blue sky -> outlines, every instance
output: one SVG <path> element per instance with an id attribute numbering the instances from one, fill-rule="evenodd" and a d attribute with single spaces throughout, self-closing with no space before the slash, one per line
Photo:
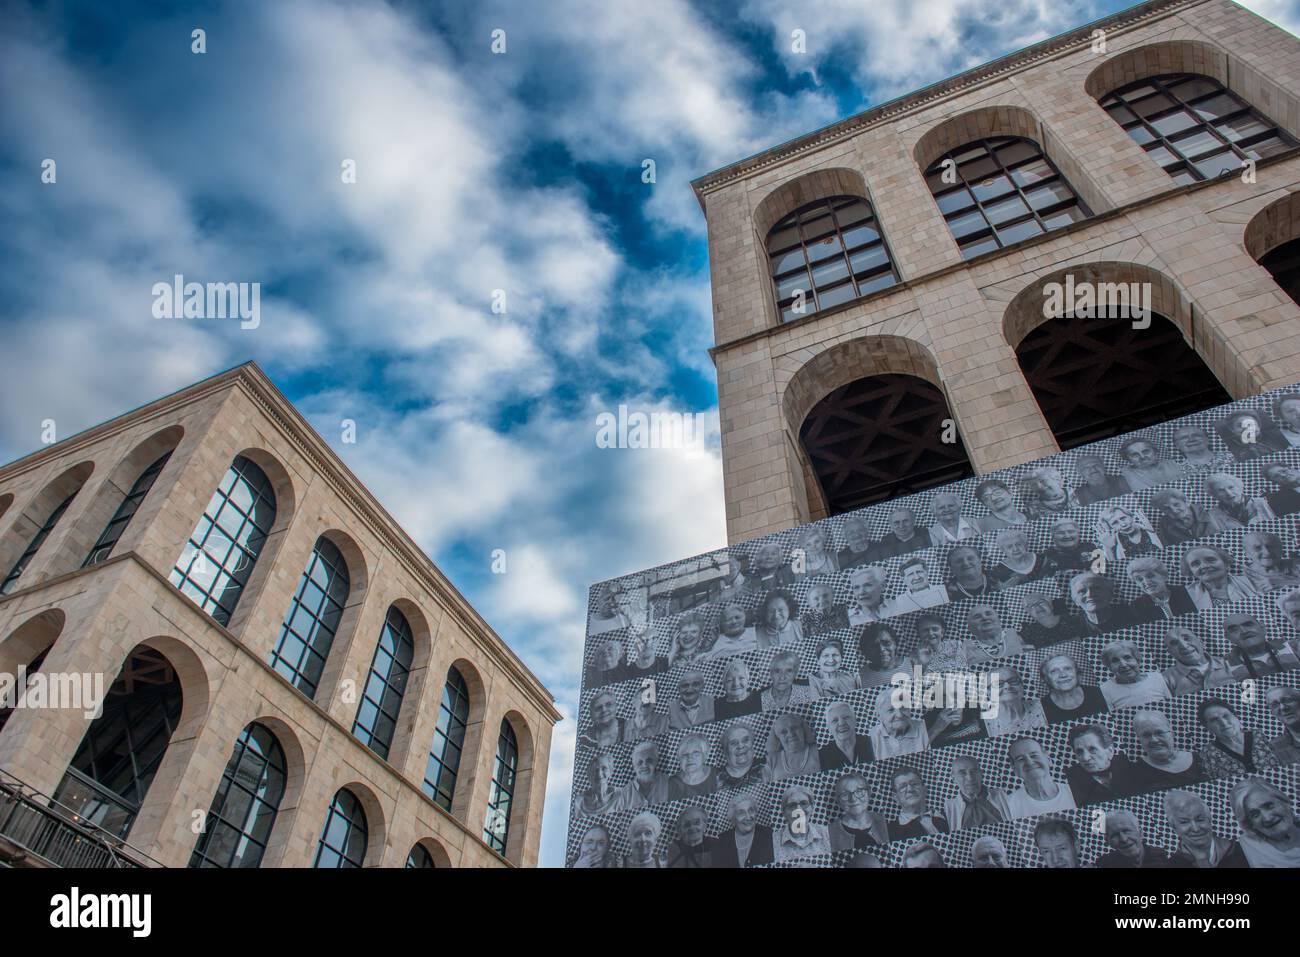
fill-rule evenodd
<path id="1" fill-rule="evenodd" d="M 573 714 L 577 697 L 586 589 L 590 583 L 725 544 L 704 221 L 688 182 L 700 174 L 918 87 L 1129 5 L 1077 0 L 727 0 L 723 2 L 596 0 L 433 3 L 279 0 L 273 3 L 5 3 L 0 49 L 0 327 L 0 461 L 38 448 L 42 420 L 53 418 L 64 436 L 250 358 L 257 360 L 328 441 Z M 261 326 L 153 319 L 151 287 L 180 273 L 193 280 L 261 282 Z M 709 453 L 597 448 L 595 417 L 624 403 L 635 409 L 710 413 Z M 574 728 L 568 720 L 555 730 L 542 863 L 562 865 Z M 1252 0 L 1248 7 L 1296 31 L 1300 2 Z M 207 31 L 207 54 L 190 53 L 193 28 Z M 57 184 L 39 182 L 43 159 L 56 159 Z M 507 574 L 491 574 L 492 550 L 506 550 Z M 357 443 L 341 443 L 341 420 L 356 420 Z M 356 161 L 357 183 L 341 182 L 343 160 Z M 793 29 L 805 31 L 807 53 L 791 52 Z M 505 30 L 506 52 L 490 52 L 494 29 Z M 641 182 L 645 158 L 656 161 L 656 183 Z M 495 289 L 506 290 L 506 313 L 490 310 Z"/>

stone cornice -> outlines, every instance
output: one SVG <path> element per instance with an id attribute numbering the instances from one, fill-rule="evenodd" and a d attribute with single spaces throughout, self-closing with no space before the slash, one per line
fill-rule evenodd
<path id="1" fill-rule="evenodd" d="M 1074 29 L 889 101 L 815 131 L 778 145 L 692 180 L 692 186 L 702 209 L 708 194 L 737 180 L 779 165 L 930 105 L 943 98 L 1015 72 L 1090 42 L 1092 31 L 1098 28 L 1121 30 L 1207 2 L 1203 0 L 1151 0 Z"/>
<path id="2" fill-rule="evenodd" d="M 237 387 L 277 426 L 283 436 L 316 470 L 334 492 L 360 517 L 376 538 L 424 586 L 443 611 L 457 621 L 485 655 L 509 675 L 541 713 L 555 723 L 561 718 L 550 692 L 400 526 L 273 383 L 256 362 L 251 361 L 131 411 L 0 467 L 0 481 L 39 467 L 49 460 L 98 443 L 140 422 Z"/>

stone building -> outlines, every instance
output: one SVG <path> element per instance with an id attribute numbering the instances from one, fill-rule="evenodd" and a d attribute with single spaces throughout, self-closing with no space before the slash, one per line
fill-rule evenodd
<path id="1" fill-rule="evenodd" d="M 1300 215 L 1300 40 L 1227 0 L 1156 0 L 1047 40 L 703 176 L 693 184 L 707 219 L 729 541 L 738 542 L 898 495 L 1020 463 L 1293 382 L 1300 377 L 1300 307 L 1294 302 Z M 1111 324 L 1072 322 L 1072 311 L 1047 319 L 1043 303 L 1053 284 L 1074 287 L 1135 282 L 1154 315 L 1146 329 L 1117 316 Z"/>
<path id="2" fill-rule="evenodd" d="M 552 727 L 559 717 L 551 695 L 255 365 L 249 362 L 0 467 L 0 672 L 12 685 L 25 668 L 26 705 L 0 710 L 0 865 L 349 867 L 536 865 Z M 97 675 L 106 693 L 99 716 L 68 703 L 77 689 L 90 693 Z M 61 682 L 65 697 L 37 708 L 38 693 Z"/>

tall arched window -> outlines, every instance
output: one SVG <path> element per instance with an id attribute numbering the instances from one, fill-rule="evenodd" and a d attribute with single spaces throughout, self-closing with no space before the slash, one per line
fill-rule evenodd
<path id="1" fill-rule="evenodd" d="M 420 844 L 416 844 L 412 848 L 408 855 L 405 867 L 408 869 L 435 869 L 436 866 L 432 856 L 426 848 Z"/>
<path id="2" fill-rule="evenodd" d="M 365 813 L 359 801 L 347 788 L 339 790 L 332 801 L 322 833 L 313 867 L 318 868 L 362 868 L 368 844 L 368 827 Z"/>
<path id="3" fill-rule="evenodd" d="M 1033 140 L 1015 137 L 998 137 L 972 141 L 939 157 L 925 172 L 927 183 L 943 216 L 966 259 L 1087 219 L 1091 213 L 1067 180 Z"/>
<path id="4" fill-rule="evenodd" d="M 314 697 L 350 591 L 350 579 L 346 563 L 339 549 L 327 538 L 319 537 L 285 618 L 278 641 L 269 658 L 270 664 L 309 698 Z"/>
<path id="5" fill-rule="evenodd" d="M 227 765 L 189 863 L 191 867 L 255 868 L 260 865 L 284 793 L 287 773 L 284 753 L 274 734 L 264 725 L 254 722 L 243 728 Z"/>
<path id="6" fill-rule="evenodd" d="M 6 595 L 15 589 L 19 579 L 76 496 L 77 491 L 73 491 L 57 505 L 42 524 L 17 561 L 0 584 L 0 596 Z"/>
<path id="7" fill-rule="evenodd" d="M 91 723 L 55 794 L 55 799 L 81 817 L 116 835 L 125 836 L 139 811 L 180 718 L 182 703 L 181 685 L 168 658 L 150 647 L 136 646 L 108 692 L 100 716 Z"/>
<path id="8" fill-rule="evenodd" d="M 1186 73 L 1155 76 L 1122 87 L 1100 98 L 1099 103 L 1124 130 L 1155 159 L 1177 183 L 1186 184 L 1216 177 L 1225 171 L 1240 171 L 1245 159 L 1261 159 L 1297 145 L 1293 137 L 1216 80 L 1207 76 Z"/>
<path id="9" fill-rule="evenodd" d="M 28 685 L 39 671 L 53 646 L 49 645 L 37 655 L 37 656 L 27 663 L 24 670 L 25 677 L 24 688 Z M 13 713 L 15 708 L 7 706 L 0 706 L 0 730 L 2 730 Z M 17 701 L 18 692 L 15 682 L 13 694 L 8 700 Z"/>
<path id="10" fill-rule="evenodd" d="M 354 724 L 352 733 L 381 757 L 388 757 L 409 675 L 414 652 L 414 642 L 410 626 L 406 618 L 394 605 L 388 610 L 381 636 L 373 658 L 367 682 Z"/>
<path id="11" fill-rule="evenodd" d="M 428 759 L 423 785 L 425 792 L 437 803 L 450 812 L 452 804 L 469 715 L 469 693 L 467 685 L 459 670 L 452 666 L 449 670 L 440 706 L 438 720 Z"/>
<path id="12" fill-rule="evenodd" d="M 228 625 L 243 589 L 247 583 L 275 520 L 276 498 L 270 481 L 263 470 L 244 456 L 235 459 L 210 501 L 170 575 L 171 583 L 195 601 L 221 625 Z"/>
<path id="13" fill-rule="evenodd" d="M 869 202 L 861 197 L 841 196 L 806 204 L 777 223 L 768 234 L 766 243 L 780 317 L 783 322 L 848 302 L 898 283 L 898 278 L 886 243 Z"/>
<path id="14" fill-rule="evenodd" d="M 518 761 L 518 746 L 515 733 L 509 722 L 503 719 L 501 724 L 494 768 L 484 826 L 484 839 L 491 848 L 504 855 L 506 850 Z"/>
<path id="15" fill-rule="evenodd" d="M 83 567 L 94 565 L 107 559 L 168 461 L 172 453 L 168 452 L 150 465 L 137 479 L 108 524 L 97 540 L 83 563 Z"/>

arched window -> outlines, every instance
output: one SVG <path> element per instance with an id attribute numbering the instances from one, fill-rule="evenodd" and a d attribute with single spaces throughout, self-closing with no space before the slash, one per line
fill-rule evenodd
<path id="1" fill-rule="evenodd" d="M 373 658 L 367 682 L 352 731 L 355 736 L 382 758 L 388 757 L 409 675 L 414 652 L 414 642 L 410 626 L 406 618 L 394 605 L 388 610 L 381 636 Z"/>
<path id="2" fill-rule="evenodd" d="M 190 867 L 255 868 L 260 865 L 284 793 L 287 773 L 284 753 L 274 734 L 264 725 L 254 722 L 244 728 L 237 741 L 205 821 L 205 830 L 200 834 L 190 861 Z"/>
<path id="3" fill-rule="evenodd" d="M 168 452 L 154 462 L 140 475 L 106 527 L 97 540 L 83 563 L 83 567 L 95 565 L 107 559 L 129 523 L 148 494 L 172 454 Z"/>
<path id="4" fill-rule="evenodd" d="M 49 645 L 25 666 L 24 673 L 25 677 L 24 688 L 31 682 L 32 678 L 37 674 L 53 646 Z M 2 730 L 15 709 L 8 706 L 0 706 L 0 730 Z M 9 700 L 17 701 L 17 696 L 21 693 L 17 689 L 17 684 L 15 681 Z"/>
<path id="5" fill-rule="evenodd" d="M 339 790 L 332 801 L 322 833 L 313 867 L 318 868 L 362 868 L 368 844 L 368 827 L 365 813 L 359 801 L 347 788 Z"/>
<path id="6" fill-rule="evenodd" d="M 227 625 L 275 521 L 276 499 L 269 479 L 257 465 L 240 455 L 234 461 L 211 499 L 170 575 L 171 583 L 195 601 L 221 625 Z"/>
<path id="7" fill-rule="evenodd" d="M 1216 177 L 1225 171 L 1239 171 L 1245 159 L 1261 159 L 1295 146 L 1297 140 L 1216 80 L 1199 74 L 1167 74 L 1128 84 L 1100 98 L 1099 103 L 1118 124 L 1161 165 L 1177 183 L 1186 184 Z"/>
<path id="8" fill-rule="evenodd" d="M 886 243 L 869 202 L 861 197 L 842 196 L 810 203 L 785 217 L 773 227 L 766 238 L 771 275 L 775 288 L 779 314 L 783 322 L 848 302 L 898 283 L 898 278 Z"/>
<path id="9" fill-rule="evenodd" d="M 509 722 L 503 719 L 501 724 L 484 828 L 484 839 L 491 848 L 504 855 L 506 850 L 518 761 L 518 746 L 515 733 Z"/>
<path id="10" fill-rule="evenodd" d="M 182 709 L 182 690 L 174 669 L 166 657 L 150 647 L 136 646 L 108 692 L 100 716 L 91 723 L 55 794 L 55 799 L 81 817 L 114 834 L 125 837 L 139 811 L 177 725 Z"/>
<path id="11" fill-rule="evenodd" d="M 965 259 L 969 258 L 1075 223 L 1092 215 L 1068 181 L 1034 141 L 1016 137 L 998 137 L 972 141 L 939 157 L 925 172 L 927 183 Z"/>
<path id="12" fill-rule="evenodd" d="M 73 491 L 57 505 L 42 524 L 17 561 L 0 584 L 0 596 L 6 595 L 15 589 L 19 579 L 76 496 L 77 491 Z"/>
<path id="13" fill-rule="evenodd" d="M 412 848 L 408 855 L 405 867 L 408 869 L 435 869 L 436 866 L 432 856 L 426 848 L 420 844 L 416 844 Z"/>
<path id="14" fill-rule="evenodd" d="M 437 803 L 450 812 L 452 804 L 469 715 L 469 693 L 467 685 L 459 670 L 452 666 L 449 670 L 440 706 L 438 720 L 428 759 L 423 785 L 425 792 Z"/>
<path id="15" fill-rule="evenodd" d="M 285 618 L 278 641 L 269 658 L 270 664 L 310 699 L 314 697 L 350 591 L 350 579 L 346 563 L 339 549 L 327 538 L 319 537 Z"/>

